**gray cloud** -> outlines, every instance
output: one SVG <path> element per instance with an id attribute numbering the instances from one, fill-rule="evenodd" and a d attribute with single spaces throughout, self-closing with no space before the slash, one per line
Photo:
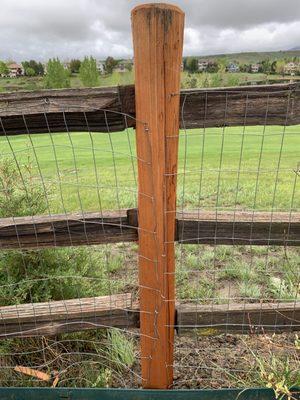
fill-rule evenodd
<path id="1" fill-rule="evenodd" d="M 21 60 L 31 58 L 44 60 L 56 56 L 66 59 L 91 54 L 99 58 L 103 58 L 110 54 L 116 57 L 127 57 L 132 55 L 132 49 L 130 27 L 130 10 L 142 1 L 132 0 L 0 0 L 0 58 Z M 226 0 L 175 0 L 170 2 L 180 6 L 186 13 L 185 54 L 208 54 L 224 52 L 289 49 L 300 44 L 300 0 Z"/>

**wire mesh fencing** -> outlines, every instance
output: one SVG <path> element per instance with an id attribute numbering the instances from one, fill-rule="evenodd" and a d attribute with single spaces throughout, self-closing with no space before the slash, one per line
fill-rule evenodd
<path id="1" fill-rule="evenodd" d="M 291 387 L 299 385 L 299 338 L 295 331 L 299 330 L 300 269 L 299 236 L 296 226 L 299 222 L 300 193 L 299 182 L 299 125 L 289 126 L 289 115 L 294 103 L 291 90 L 287 95 L 281 109 L 282 126 L 271 125 L 270 103 L 273 93 L 267 88 L 261 92 L 260 114 L 264 121 L 259 125 L 252 126 L 253 92 L 234 89 L 222 90 L 223 122 L 218 128 L 213 127 L 209 118 L 210 91 L 203 91 L 202 128 L 193 130 L 183 129 L 180 133 L 178 183 L 178 210 L 181 219 L 176 264 L 178 329 L 180 334 L 175 338 L 175 387 L 206 388 L 267 386 L 278 390 L 278 396 Z M 186 125 L 184 120 L 189 115 L 189 97 L 194 93 L 186 93 L 182 102 L 182 127 Z M 242 124 L 235 126 L 234 120 L 235 98 L 241 96 L 240 105 Z"/>
<path id="2" fill-rule="evenodd" d="M 94 387 L 116 386 L 123 387 L 140 380 L 140 372 L 133 370 L 133 364 L 138 362 L 137 345 L 139 336 L 135 306 L 137 299 L 138 286 L 136 262 L 138 245 L 129 243 L 137 240 L 136 228 L 129 227 L 126 210 L 136 207 L 137 189 L 136 153 L 134 131 L 128 128 L 119 133 L 111 132 L 112 111 L 100 109 L 92 110 L 105 122 L 101 132 L 92 132 L 89 125 L 90 113 L 86 113 L 84 106 L 76 113 L 86 124 L 82 132 L 70 132 L 65 105 L 57 114 L 66 127 L 62 132 L 53 132 L 55 124 L 47 112 L 43 113 L 45 132 L 38 135 L 31 126 L 30 116 L 22 115 L 21 135 L 11 137 L 7 131 L 8 122 L 1 118 L 0 202 L 2 251 L 0 256 L 1 270 L 0 300 L 1 304 L 1 351 L 0 376 L 1 386 L 47 386 L 52 385 Z M 117 117 L 123 119 L 126 127 L 128 115 L 118 113 Z"/>
<path id="3" fill-rule="evenodd" d="M 138 187 L 138 166 L 153 167 L 153 153 L 147 121 L 137 121 L 133 114 L 105 108 L 74 106 L 69 102 L 52 100 L 46 97 L 32 102 L 37 114 L 21 111 L 13 121 L 0 113 L 0 240 L 0 301 L 0 385 L 8 386 L 138 387 L 142 385 L 140 343 L 144 335 L 139 331 L 139 314 L 145 312 L 139 304 L 141 289 L 157 294 L 152 288 L 139 285 L 138 262 L 147 255 L 138 253 L 138 234 L 140 223 L 136 210 L 138 195 L 146 197 L 154 207 L 154 197 Z M 275 386 L 283 376 L 282 386 L 288 388 L 299 383 L 299 338 L 295 333 L 300 327 L 299 296 L 300 261 L 299 244 L 300 207 L 299 172 L 299 125 L 295 124 L 298 89 L 269 87 L 261 89 L 194 90 L 181 92 L 178 170 L 171 175 L 177 178 L 177 215 L 174 241 L 176 256 L 176 323 L 165 328 L 175 331 L 174 388 L 202 388 Z M 141 127 L 146 158 L 137 157 L 134 125 Z M 160 307 L 155 314 L 149 316 L 155 332 L 150 338 L 154 346 L 161 338 L 157 331 Z M 150 244 L 157 239 L 157 228 L 148 231 Z M 154 278 L 158 259 L 149 260 Z M 174 136 L 166 138 L 160 145 L 167 147 Z M 156 176 L 147 183 L 151 193 Z M 164 210 L 167 215 L 176 210 Z"/>

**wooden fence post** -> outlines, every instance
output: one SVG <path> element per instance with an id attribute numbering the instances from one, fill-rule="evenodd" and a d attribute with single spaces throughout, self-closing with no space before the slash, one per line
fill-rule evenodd
<path id="1" fill-rule="evenodd" d="M 184 14 L 178 7 L 167 4 L 146 4 L 134 8 L 132 12 L 132 24 L 134 51 L 136 115 L 137 120 L 136 131 L 139 183 L 138 209 L 139 227 L 139 268 L 140 302 L 141 359 L 143 388 L 171 388 L 173 381 L 173 353 L 175 310 L 175 293 L 174 282 L 175 265 L 174 242 L 176 207 L 176 189 L 179 123 L 180 77 L 182 54 L 184 22 Z"/>

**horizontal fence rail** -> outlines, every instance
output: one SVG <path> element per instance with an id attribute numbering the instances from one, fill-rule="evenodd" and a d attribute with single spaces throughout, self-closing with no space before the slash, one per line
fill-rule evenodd
<path id="1" fill-rule="evenodd" d="M 108 296 L 36 303 L 0 307 L 0 339 L 18 337 L 52 336 L 54 335 L 92 329 L 123 328 L 139 328 L 139 305 L 131 293 L 120 294 Z M 261 303 L 221 304 L 216 305 L 182 304 L 177 306 L 176 311 L 177 318 L 175 328 L 180 333 L 192 329 L 198 329 L 201 335 L 215 335 L 225 332 L 232 332 L 244 334 L 252 333 L 279 332 L 299 330 L 300 324 L 300 302 L 291 302 L 289 303 Z"/>
<path id="2" fill-rule="evenodd" d="M 109 327 L 124 328 L 132 328 L 138 326 L 138 305 L 134 302 L 131 293 L 108 296 L 67 300 L 25 304 L 4 307 L 0 307 L 0 338 L 47 336 L 51 336 L 63 333 L 67 333 L 81 331 L 88 329 L 111 328 Z"/>
<path id="3" fill-rule="evenodd" d="M 293 302 L 289 303 L 259 303 L 253 304 L 249 303 L 233 304 L 204 305 L 194 304 L 182 304 L 177 309 L 177 322 L 179 331 L 194 329 L 200 329 L 200 333 L 210 335 L 233 332 L 242 334 L 291 331 L 300 329 L 300 302 Z"/>
<path id="4" fill-rule="evenodd" d="M 17 92 L 0 94 L 0 135 L 15 135 L 27 133 L 39 133 L 73 131 L 84 131 L 107 132 L 122 131 L 129 127 L 135 127 L 135 90 L 133 85 L 115 87 L 82 89 L 44 90 L 33 92 Z M 183 90 L 173 95 L 180 95 L 181 108 L 180 123 L 180 128 L 194 128 L 250 125 L 295 125 L 300 123 L 300 98 L 299 83 L 287 84 L 263 85 L 220 88 Z"/>
<path id="5" fill-rule="evenodd" d="M 138 240 L 138 221 L 136 208 L 119 212 L 63 214 L 59 215 L 5 218 L 0 219 L 0 249 L 20 249 L 65 246 L 92 245 L 106 243 L 133 242 Z M 263 245 L 300 246 L 300 212 L 253 212 L 245 211 L 233 212 L 221 211 L 217 212 L 200 210 L 186 213 L 177 213 L 176 225 L 177 227 L 174 240 L 184 244 L 214 244 Z"/>

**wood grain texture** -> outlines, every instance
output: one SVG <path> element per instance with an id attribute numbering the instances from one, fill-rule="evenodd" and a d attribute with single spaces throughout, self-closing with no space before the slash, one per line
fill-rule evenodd
<path id="1" fill-rule="evenodd" d="M 124 86 L 107 88 L 46 90 L 31 92 L 20 92 L 0 94 L 0 135 L 12 135 L 23 134 L 28 132 L 32 134 L 54 132 L 79 131 L 112 132 L 125 130 L 128 127 L 135 126 L 134 113 L 134 86 Z"/>
<path id="2" fill-rule="evenodd" d="M 153 389 L 167 389 L 173 384 L 173 352 L 174 330 L 169 327 L 174 325 L 175 311 L 175 297 L 174 280 L 175 266 L 174 243 L 176 199 L 176 179 L 178 150 L 180 73 L 182 56 L 184 14 L 178 7 L 161 4 L 149 4 L 136 7 L 132 12 L 132 25 L 135 66 L 135 95 L 137 120 L 144 121 L 146 125 L 137 124 L 136 131 L 139 191 L 138 202 L 139 224 L 139 261 L 141 345 L 141 362 L 143 387 Z"/>
<path id="3" fill-rule="evenodd" d="M 79 213 L 43 216 L 7 218 L 0 219 L 0 249 L 21 249 L 63 246 L 92 245 L 96 244 L 138 241 L 137 227 L 129 225 L 131 223 L 130 216 L 133 213 L 129 210 L 122 212 L 90 213 L 83 214 Z"/>
<path id="4" fill-rule="evenodd" d="M 17 249 L 24 249 L 63 246 L 95 245 L 96 244 L 138 241 L 138 217 L 136 209 L 129 209 L 122 212 L 117 212 L 74 214 L 68 214 L 44 216 L 6 218 L 0 219 L 0 250 Z M 176 224 L 176 232 L 172 232 L 174 240 L 184 244 L 270 245 L 289 246 L 300 246 L 300 213 L 277 212 L 273 214 L 269 212 L 248 212 L 244 211 L 234 212 L 221 211 L 217 213 L 210 211 L 200 211 L 177 213 Z"/>
<path id="5" fill-rule="evenodd" d="M 50 336 L 62 333 L 75 332 L 90 329 L 98 329 L 112 327 L 123 328 L 138 327 L 139 315 L 137 303 L 134 302 L 131 293 L 98 297 L 75 299 L 60 301 L 52 301 L 41 303 L 24 304 L 4 307 L 0 307 L 0 339 L 18 337 Z"/>
<path id="6" fill-rule="evenodd" d="M 268 245 L 291 246 L 300 246 L 300 212 L 258 212 L 240 211 L 234 212 L 218 211 L 217 213 L 212 211 L 198 211 L 191 212 L 177 213 L 177 231 L 176 240 L 184 244 L 205 244 L 228 245 Z"/>
<path id="7" fill-rule="evenodd" d="M 300 83 L 284 84 L 252 86 L 222 88 L 202 89 L 194 89 L 185 91 L 181 91 L 181 127 L 192 129 L 193 128 L 233 126 L 239 126 L 244 125 L 248 126 L 259 125 L 295 125 L 300 123 Z"/>
<path id="8" fill-rule="evenodd" d="M 92 329 L 105 329 L 113 327 L 130 329 L 139 328 L 140 324 L 139 304 L 130 293 L 116 295 L 39 303 L 24 304 L 11 306 L 0 307 L 0 339 L 19 337 L 54 336 L 60 334 Z M 216 335 L 226 332 L 231 332 L 245 334 L 252 333 L 277 332 L 287 332 L 300 329 L 300 302 L 291 303 L 255 303 L 216 305 L 177 304 L 176 308 L 177 314 L 177 319 L 174 326 L 179 334 L 196 328 L 200 334 L 209 335 Z"/>
<path id="9" fill-rule="evenodd" d="M 0 115 L 2 126 L 0 123 L 0 135 L 14 135 L 27 133 L 27 127 L 30 133 L 65 132 L 68 126 L 68 131 L 83 131 L 108 132 L 121 131 L 129 127 L 135 126 L 135 89 L 133 85 L 119 87 L 79 89 L 45 90 L 25 92 L 0 93 Z M 180 128 L 188 128 L 252 125 L 293 125 L 300 124 L 300 83 L 283 84 L 220 88 L 182 90 L 180 94 Z M 26 125 L 25 126 L 23 115 L 25 116 Z M 179 90 L 174 95 L 179 95 Z M 125 113 L 127 117 L 119 113 Z"/>
<path id="10" fill-rule="evenodd" d="M 177 306 L 177 330 L 182 331 L 193 329 L 199 329 L 199 334 L 210 335 L 214 335 L 226 332 L 231 332 L 244 334 L 253 333 L 262 333 L 267 332 L 271 333 L 297 330 L 300 331 L 300 302 L 293 302 L 283 303 L 280 302 L 276 303 L 257 303 L 210 305 L 182 304 Z"/>

